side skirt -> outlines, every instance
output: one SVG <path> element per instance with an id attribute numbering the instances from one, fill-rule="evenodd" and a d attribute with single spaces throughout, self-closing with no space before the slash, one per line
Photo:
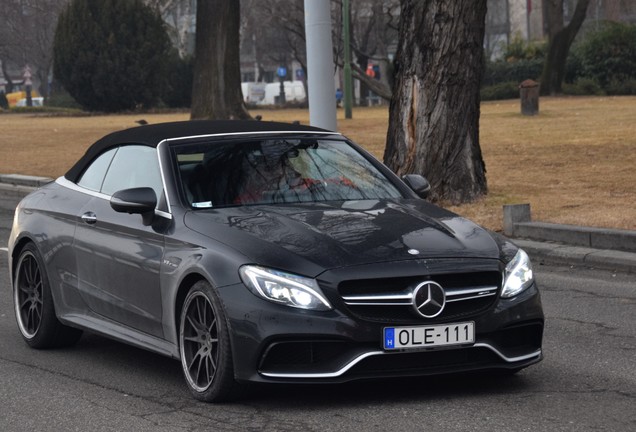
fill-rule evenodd
<path id="1" fill-rule="evenodd" d="M 177 346 L 165 340 L 143 333 L 122 325 L 100 317 L 72 314 L 69 314 L 58 317 L 62 323 L 70 326 L 79 328 L 121 342 L 176 359 L 180 359 L 179 351 Z"/>

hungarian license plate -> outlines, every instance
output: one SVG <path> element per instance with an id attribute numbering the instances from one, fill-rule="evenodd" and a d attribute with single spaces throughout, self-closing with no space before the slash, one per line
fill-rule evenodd
<path id="1" fill-rule="evenodd" d="M 384 328 L 384 350 L 425 348 L 456 345 L 474 343 L 475 339 L 474 321 L 461 323 L 429 326 L 405 327 L 390 327 Z"/>

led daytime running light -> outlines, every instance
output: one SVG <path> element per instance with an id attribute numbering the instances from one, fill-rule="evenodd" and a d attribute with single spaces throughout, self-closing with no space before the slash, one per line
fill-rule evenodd
<path id="1" fill-rule="evenodd" d="M 240 269 L 240 273 L 245 284 L 254 292 L 265 299 L 273 302 L 303 309 L 330 310 L 332 308 L 328 300 L 323 296 L 314 280 L 291 274 L 256 266 L 245 266 Z"/>

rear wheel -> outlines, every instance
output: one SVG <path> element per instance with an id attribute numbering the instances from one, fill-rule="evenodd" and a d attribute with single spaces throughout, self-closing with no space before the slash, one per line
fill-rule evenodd
<path id="1" fill-rule="evenodd" d="M 217 293 L 207 281 L 198 281 L 190 290 L 184 302 L 181 314 L 179 332 L 180 351 L 182 368 L 186 381 L 191 392 L 196 399 L 208 402 L 221 402 L 234 399 L 239 396 L 240 386 L 234 379 L 234 369 L 226 317 Z"/>
<path id="2" fill-rule="evenodd" d="M 14 287 L 14 298 L 15 312 L 18 326 L 23 337 L 27 344 L 33 348 L 49 348 L 73 345 L 80 338 L 82 331 L 74 328 L 68 327 L 60 323 L 56 316 L 49 281 L 43 261 L 37 249 L 34 244 L 28 243 L 20 254 L 17 266 Z"/>

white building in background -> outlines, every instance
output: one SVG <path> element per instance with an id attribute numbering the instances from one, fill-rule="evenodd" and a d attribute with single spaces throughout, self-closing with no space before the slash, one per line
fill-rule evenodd
<path id="1" fill-rule="evenodd" d="M 510 21 L 510 32 L 512 36 L 518 35 L 523 39 L 527 41 L 534 41 L 544 39 L 543 14 L 543 0 L 508 0 Z"/>
<path id="2" fill-rule="evenodd" d="M 526 41 L 535 41 L 544 39 L 543 0 L 488 0 L 488 6 L 486 20 L 486 31 L 484 44 L 489 56 L 494 59 L 499 57 L 507 45 L 513 40 L 518 37 Z"/>

